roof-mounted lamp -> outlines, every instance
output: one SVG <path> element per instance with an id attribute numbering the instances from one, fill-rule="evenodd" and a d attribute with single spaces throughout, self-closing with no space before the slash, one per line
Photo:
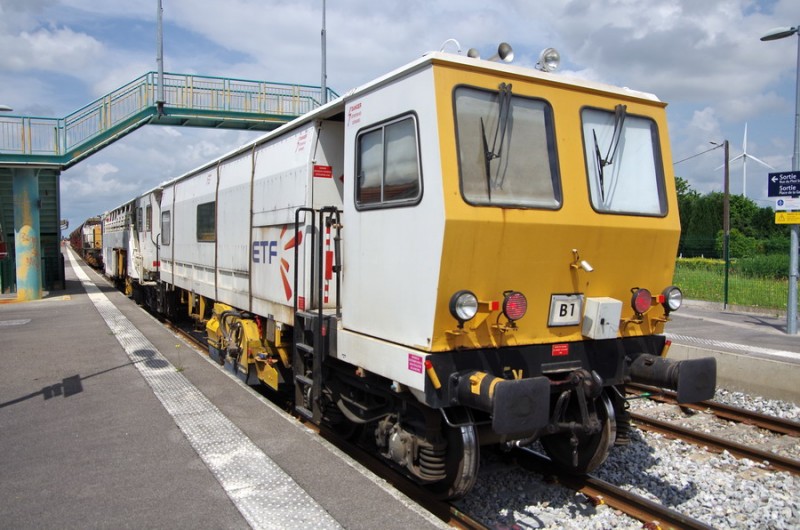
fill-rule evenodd
<path id="1" fill-rule="evenodd" d="M 509 63 L 513 61 L 514 57 L 514 53 L 512 47 L 508 43 L 502 42 L 498 47 L 497 53 L 493 56 L 488 59 L 491 61 L 500 61 Z"/>
<path id="2" fill-rule="evenodd" d="M 552 72 L 558 69 L 560 62 L 560 53 L 554 48 L 546 48 L 540 53 L 536 68 L 545 72 Z"/>

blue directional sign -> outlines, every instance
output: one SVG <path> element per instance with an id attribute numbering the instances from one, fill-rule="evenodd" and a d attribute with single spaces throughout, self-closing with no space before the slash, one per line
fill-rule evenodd
<path id="1" fill-rule="evenodd" d="M 768 197 L 787 197 L 800 196 L 800 171 L 790 171 L 786 172 L 768 173 Z"/>

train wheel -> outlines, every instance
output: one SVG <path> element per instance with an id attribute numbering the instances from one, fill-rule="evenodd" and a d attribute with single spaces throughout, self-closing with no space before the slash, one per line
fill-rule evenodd
<path id="1" fill-rule="evenodd" d="M 545 450 L 556 465 L 575 473 L 588 473 L 599 467 L 605 460 L 611 447 L 614 443 L 616 435 L 616 427 L 613 406 L 607 395 L 604 393 L 590 405 L 594 408 L 601 426 L 598 432 L 588 434 L 580 432 L 573 433 L 565 432 L 543 437 L 540 440 Z M 581 423 L 580 409 L 576 399 L 572 399 L 561 421 Z"/>
<path id="2" fill-rule="evenodd" d="M 479 467 L 480 453 L 476 429 L 474 425 L 471 424 L 459 427 L 452 427 L 444 425 L 444 434 L 447 440 L 446 454 L 444 456 L 444 463 L 446 471 L 446 478 L 430 485 L 426 486 L 436 497 L 443 499 L 457 499 L 467 494 L 473 486 L 477 477 Z"/>

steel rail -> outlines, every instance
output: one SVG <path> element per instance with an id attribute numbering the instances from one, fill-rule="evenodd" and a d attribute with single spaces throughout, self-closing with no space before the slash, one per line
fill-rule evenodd
<path id="1" fill-rule="evenodd" d="M 701 411 L 707 411 L 722 419 L 759 427 L 777 433 L 800 438 L 800 422 L 768 415 L 729 405 L 710 400 L 689 404 L 677 404 L 676 392 L 643 385 L 628 384 L 625 388 L 627 392 L 661 402 L 675 404 L 683 408 Z"/>
<path id="2" fill-rule="evenodd" d="M 631 492 L 591 475 L 572 475 L 556 468 L 547 457 L 526 448 L 516 448 L 513 453 L 521 460 L 521 464 L 552 476 L 562 485 L 581 493 L 597 505 L 605 504 L 630 516 L 644 523 L 645 528 L 704 530 L 712 529 L 713 527 L 696 519 Z"/>
<path id="3" fill-rule="evenodd" d="M 683 439 L 692 443 L 709 447 L 719 451 L 726 451 L 740 458 L 746 458 L 759 462 L 767 462 L 770 468 L 783 471 L 787 471 L 796 475 L 800 475 L 800 461 L 789 458 L 712 435 L 686 428 L 670 422 L 660 420 L 637 413 L 631 412 L 631 418 L 637 426 L 648 431 L 657 432 L 671 437 Z"/>

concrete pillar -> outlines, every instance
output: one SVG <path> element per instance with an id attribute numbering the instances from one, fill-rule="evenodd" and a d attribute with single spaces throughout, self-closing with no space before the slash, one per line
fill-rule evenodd
<path id="1" fill-rule="evenodd" d="M 20 169 L 12 169 L 12 174 L 14 205 L 14 219 L 17 295 L 17 300 L 37 300 L 42 298 L 42 267 L 40 237 L 40 205 L 38 174 L 36 170 L 24 168 Z"/>

